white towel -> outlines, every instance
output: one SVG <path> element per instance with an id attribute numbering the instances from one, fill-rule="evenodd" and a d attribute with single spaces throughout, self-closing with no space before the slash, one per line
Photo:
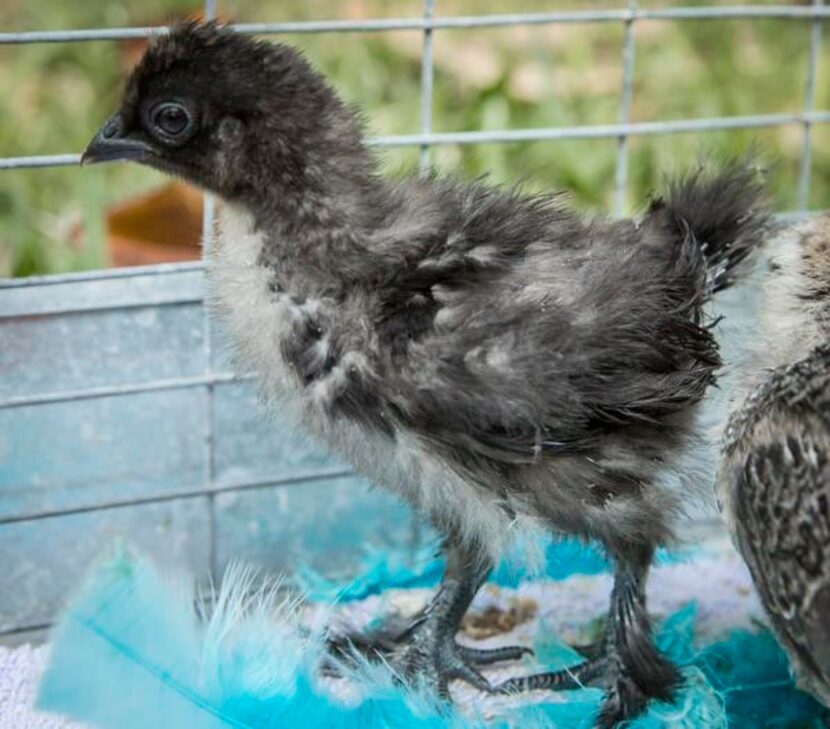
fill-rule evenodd
<path id="1" fill-rule="evenodd" d="M 83 725 L 51 715 L 36 711 L 34 707 L 38 681 L 48 659 L 48 648 L 44 646 L 33 648 L 27 644 L 13 649 L 0 647 L 0 729 L 83 729 Z"/>

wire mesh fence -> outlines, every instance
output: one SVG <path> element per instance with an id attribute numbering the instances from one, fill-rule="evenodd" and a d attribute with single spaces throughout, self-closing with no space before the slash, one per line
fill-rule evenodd
<path id="1" fill-rule="evenodd" d="M 629 140 L 636 136 L 793 126 L 801 130 L 802 140 L 795 214 L 806 212 L 810 193 L 814 125 L 830 124 L 830 110 L 816 109 L 816 79 L 823 27 L 830 18 L 830 9 L 820 0 L 813 0 L 810 5 L 747 5 L 645 9 L 632 0 L 619 9 L 447 17 L 436 15 L 436 0 L 424 0 L 421 16 L 388 19 L 239 24 L 238 31 L 251 34 L 383 32 L 393 30 L 422 31 L 420 124 L 416 134 L 374 137 L 368 143 L 381 147 L 417 147 L 422 171 L 430 167 L 430 152 L 434 146 L 578 139 L 616 139 L 614 209 L 618 215 L 624 210 L 628 184 Z M 434 132 L 433 127 L 433 47 L 435 34 L 465 29 L 576 23 L 611 23 L 624 25 L 620 100 L 617 124 L 482 131 Z M 636 44 L 635 25 L 646 20 L 718 22 L 729 19 L 777 19 L 810 25 L 808 65 L 801 107 L 786 113 L 631 122 Z M 0 512 L 0 527 L 26 522 L 173 499 L 203 497 L 208 500 L 209 569 L 216 571 L 216 495 L 302 480 L 304 476 L 274 474 L 237 478 L 217 477 L 216 457 L 217 439 L 214 412 L 216 387 L 240 380 L 232 371 L 216 366 L 214 334 L 204 306 L 201 310 L 201 372 L 96 386 L 76 386 L 54 390 L 27 388 L 0 394 L 0 412 L 74 402 L 197 389 L 202 389 L 201 483 L 166 495 L 135 495 L 103 499 L 93 504 L 43 506 Z M 19 322 L 41 314 L 58 317 L 78 311 L 123 312 L 136 307 L 202 304 L 201 263 L 194 262 L 0 281 L 0 320 Z M 0 32 L 0 45 L 39 43 L 75 43 L 150 37 L 167 31 L 165 27 L 135 27 L 129 28 Z M 168 292 L 159 298 L 112 296 L 113 288 L 131 280 L 191 280 L 193 275 L 200 279 L 172 296 Z M 64 154 L 0 158 L 0 170 L 75 165 L 81 155 L 69 152 Z M 210 255 L 214 223 L 214 203 L 206 197 L 203 216 L 203 258 Z M 97 283 L 102 284 L 79 305 L 77 296 L 66 296 L 68 288 Z M 337 478 L 345 473 L 341 466 L 315 469 L 315 478 Z M 204 17 L 216 18 L 216 0 L 204 0 Z M 0 635 L 20 629 L 20 625 L 0 626 Z"/>

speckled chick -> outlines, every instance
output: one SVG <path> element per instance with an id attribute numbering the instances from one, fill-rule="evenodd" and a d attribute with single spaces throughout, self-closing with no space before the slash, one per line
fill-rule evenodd
<path id="1" fill-rule="evenodd" d="M 746 400 L 734 411 L 727 426 L 718 481 L 719 500 L 737 546 L 748 565 L 762 603 L 775 632 L 788 655 L 799 685 L 830 706 L 830 335 L 830 217 L 823 217 L 787 234 L 776 248 L 765 290 L 763 317 L 767 334 L 757 354 L 757 367 L 773 368 L 754 378 L 755 384 Z"/>

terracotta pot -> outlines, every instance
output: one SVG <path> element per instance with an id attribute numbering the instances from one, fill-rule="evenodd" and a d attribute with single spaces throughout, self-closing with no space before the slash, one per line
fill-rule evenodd
<path id="1" fill-rule="evenodd" d="M 130 199 L 111 208 L 107 214 L 107 234 L 110 265 L 118 267 L 199 259 L 201 253 L 200 242 L 201 236 L 203 201 L 201 193 L 194 188 L 181 182 L 172 182 L 143 196 Z"/>

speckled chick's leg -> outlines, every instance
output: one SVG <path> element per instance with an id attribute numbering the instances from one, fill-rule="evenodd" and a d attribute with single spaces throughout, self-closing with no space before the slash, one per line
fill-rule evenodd
<path id="1" fill-rule="evenodd" d="M 602 729 L 607 729 L 636 716 L 643 711 L 650 699 L 670 701 L 681 680 L 677 668 L 654 646 L 646 606 L 645 583 L 653 552 L 651 548 L 628 549 L 626 554 L 617 557 L 614 585 L 611 597 L 611 606 L 603 645 L 591 646 L 588 661 L 564 670 L 510 679 L 495 687 L 498 692 L 510 693 L 533 690 L 569 690 L 592 684 L 605 686 L 605 696 L 597 723 Z"/>

